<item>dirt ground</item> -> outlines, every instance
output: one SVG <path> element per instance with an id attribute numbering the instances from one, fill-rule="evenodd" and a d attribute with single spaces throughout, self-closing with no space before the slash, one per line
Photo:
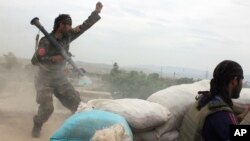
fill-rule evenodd
<path id="1" fill-rule="evenodd" d="M 35 99 L 35 94 L 36 96 L 34 85 L 34 76 L 36 68 L 31 67 L 30 69 L 25 69 L 19 68 L 8 70 L 1 67 L 1 58 L 0 60 L 0 141 L 48 141 L 55 131 L 61 126 L 65 119 L 71 115 L 71 112 L 62 106 L 58 100 L 54 97 L 54 112 L 48 121 L 44 125 L 41 133 L 41 137 L 37 139 L 31 138 L 31 132 L 33 124 L 33 116 L 36 114 L 38 106 Z M 91 91 L 85 91 L 85 96 L 83 100 L 85 100 L 102 97 L 105 98 L 110 98 L 110 93 Z M 78 90 L 83 91 L 81 87 L 74 87 Z M 96 87 L 96 81 L 95 85 L 91 85 L 91 87 Z"/>
<path id="2" fill-rule="evenodd" d="M 70 116 L 70 112 L 60 106 L 55 99 L 55 110 L 53 114 L 47 123 L 43 127 L 40 138 L 36 139 L 31 137 L 31 131 L 33 124 L 32 116 L 35 115 L 38 106 L 35 101 L 35 92 L 34 88 L 33 83 L 28 83 L 20 81 L 18 82 L 9 82 L 7 85 L 5 82 L 5 88 L 2 87 L 0 93 L 0 141 L 48 141 L 51 136 L 60 126 L 66 118 Z"/>

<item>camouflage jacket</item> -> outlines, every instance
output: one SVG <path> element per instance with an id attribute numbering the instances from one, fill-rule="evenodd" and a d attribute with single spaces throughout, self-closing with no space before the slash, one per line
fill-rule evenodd
<path id="1" fill-rule="evenodd" d="M 39 66 L 40 70 L 47 71 L 54 71 L 56 72 L 61 71 L 64 69 L 66 62 L 66 60 L 63 61 L 59 63 L 54 63 L 51 61 L 51 57 L 60 54 L 60 50 L 56 47 L 53 46 L 46 37 L 42 37 L 40 41 L 39 42 L 38 48 L 33 58 L 36 57 L 35 59 L 37 59 L 37 65 Z M 94 11 L 91 14 L 80 26 L 79 24 L 80 31 L 77 32 L 73 30 L 66 36 L 60 39 L 57 39 L 58 43 L 63 47 L 70 57 L 69 48 L 69 44 L 74 40 L 80 36 L 81 34 L 87 30 L 93 25 L 101 18 L 98 14 L 98 13 Z M 40 49 L 44 50 L 45 54 L 43 57 L 42 55 L 42 57 L 38 55 L 38 50 Z M 54 34 L 52 33 L 49 34 L 54 37 Z"/>

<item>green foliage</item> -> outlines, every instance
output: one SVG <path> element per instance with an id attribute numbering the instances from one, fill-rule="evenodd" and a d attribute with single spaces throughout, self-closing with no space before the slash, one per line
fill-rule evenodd
<path id="1" fill-rule="evenodd" d="M 195 82 L 193 79 L 194 78 L 185 78 L 187 77 L 183 78 L 176 79 L 176 84 L 187 84 Z"/>
<path id="2" fill-rule="evenodd" d="M 120 69 L 118 64 L 114 62 L 113 68 L 110 72 L 110 74 L 103 75 L 102 79 L 106 82 L 107 82 L 109 89 L 111 93 L 114 98 L 136 98 L 145 99 L 153 93 L 160 90 L 176 84 L 186 83 L 190 83 L 194 82 L 194 80 L 190 78 L 185 78 L 174 80 L 170 78 L 161 78 L 159 74 L 158 73 L 154 73 L 148 74 L 148 75 L 141 71 L 140 72 L 136 71 L 132 71 L 128 72 L 121 70 Z"/>

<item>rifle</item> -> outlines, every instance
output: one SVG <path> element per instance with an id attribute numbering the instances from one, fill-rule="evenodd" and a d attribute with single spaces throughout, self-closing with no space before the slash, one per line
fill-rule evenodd
<path id="1" fill-rule="evenodd" d="M 68 57 L 68 55 L 63 47 L 57 42 L 55 38 L 48 33 L 40 23 L 39 20 L 40 19 L 36 17 L 32 19 L 30 23 L 32 24 L 30 25 L 35 25 L 39 30 L 40 28 L 40 30 L 50 42 L 51 44 L 59 49 L 61 54 L 75 70 L 77 70 L 80 75 L 83 76 L 84 76 L 84 74 L 81 69 L 79 69 L 71 58 L 69 55 Z"/>

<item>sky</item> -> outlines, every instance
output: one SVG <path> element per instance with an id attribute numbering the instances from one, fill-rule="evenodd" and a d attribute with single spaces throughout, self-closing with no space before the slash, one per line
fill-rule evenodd
<path id="1" fill-rule="evenodd" d="M 112 64 L 116 61 L 120 66 L 137 65 L 172 66 L 212 71 L 219 62 L 227 59 L 236 61 L 241 64 L 246 74 L 250 74 L 250 38 L 250 0 L 142 0 L 101 0 L 103 7 L 102 11 L 99 15 L 103 18 L 71 44 L 70 52 L 74 55 L 73 60 L 96 63 Z M 81 24 L 90 14 L 95 9 L 96 0 L 7 0 L 0 0 L 0 49 L 1 55 L 12 51 L 18 57 L 31 58 L 34 52 L 35 44 L 35 37 L 38 32 L 37 28 L 29 23 L 32 19 L 39 16 L 40 22 L 48 32 L 51 32 L 53 26 L 54 20 L 59 14 L 66 13 L 71 15 L 73 22 L 73 27 Z M 39 36 L 44 36 L 41 32 Z"/>

